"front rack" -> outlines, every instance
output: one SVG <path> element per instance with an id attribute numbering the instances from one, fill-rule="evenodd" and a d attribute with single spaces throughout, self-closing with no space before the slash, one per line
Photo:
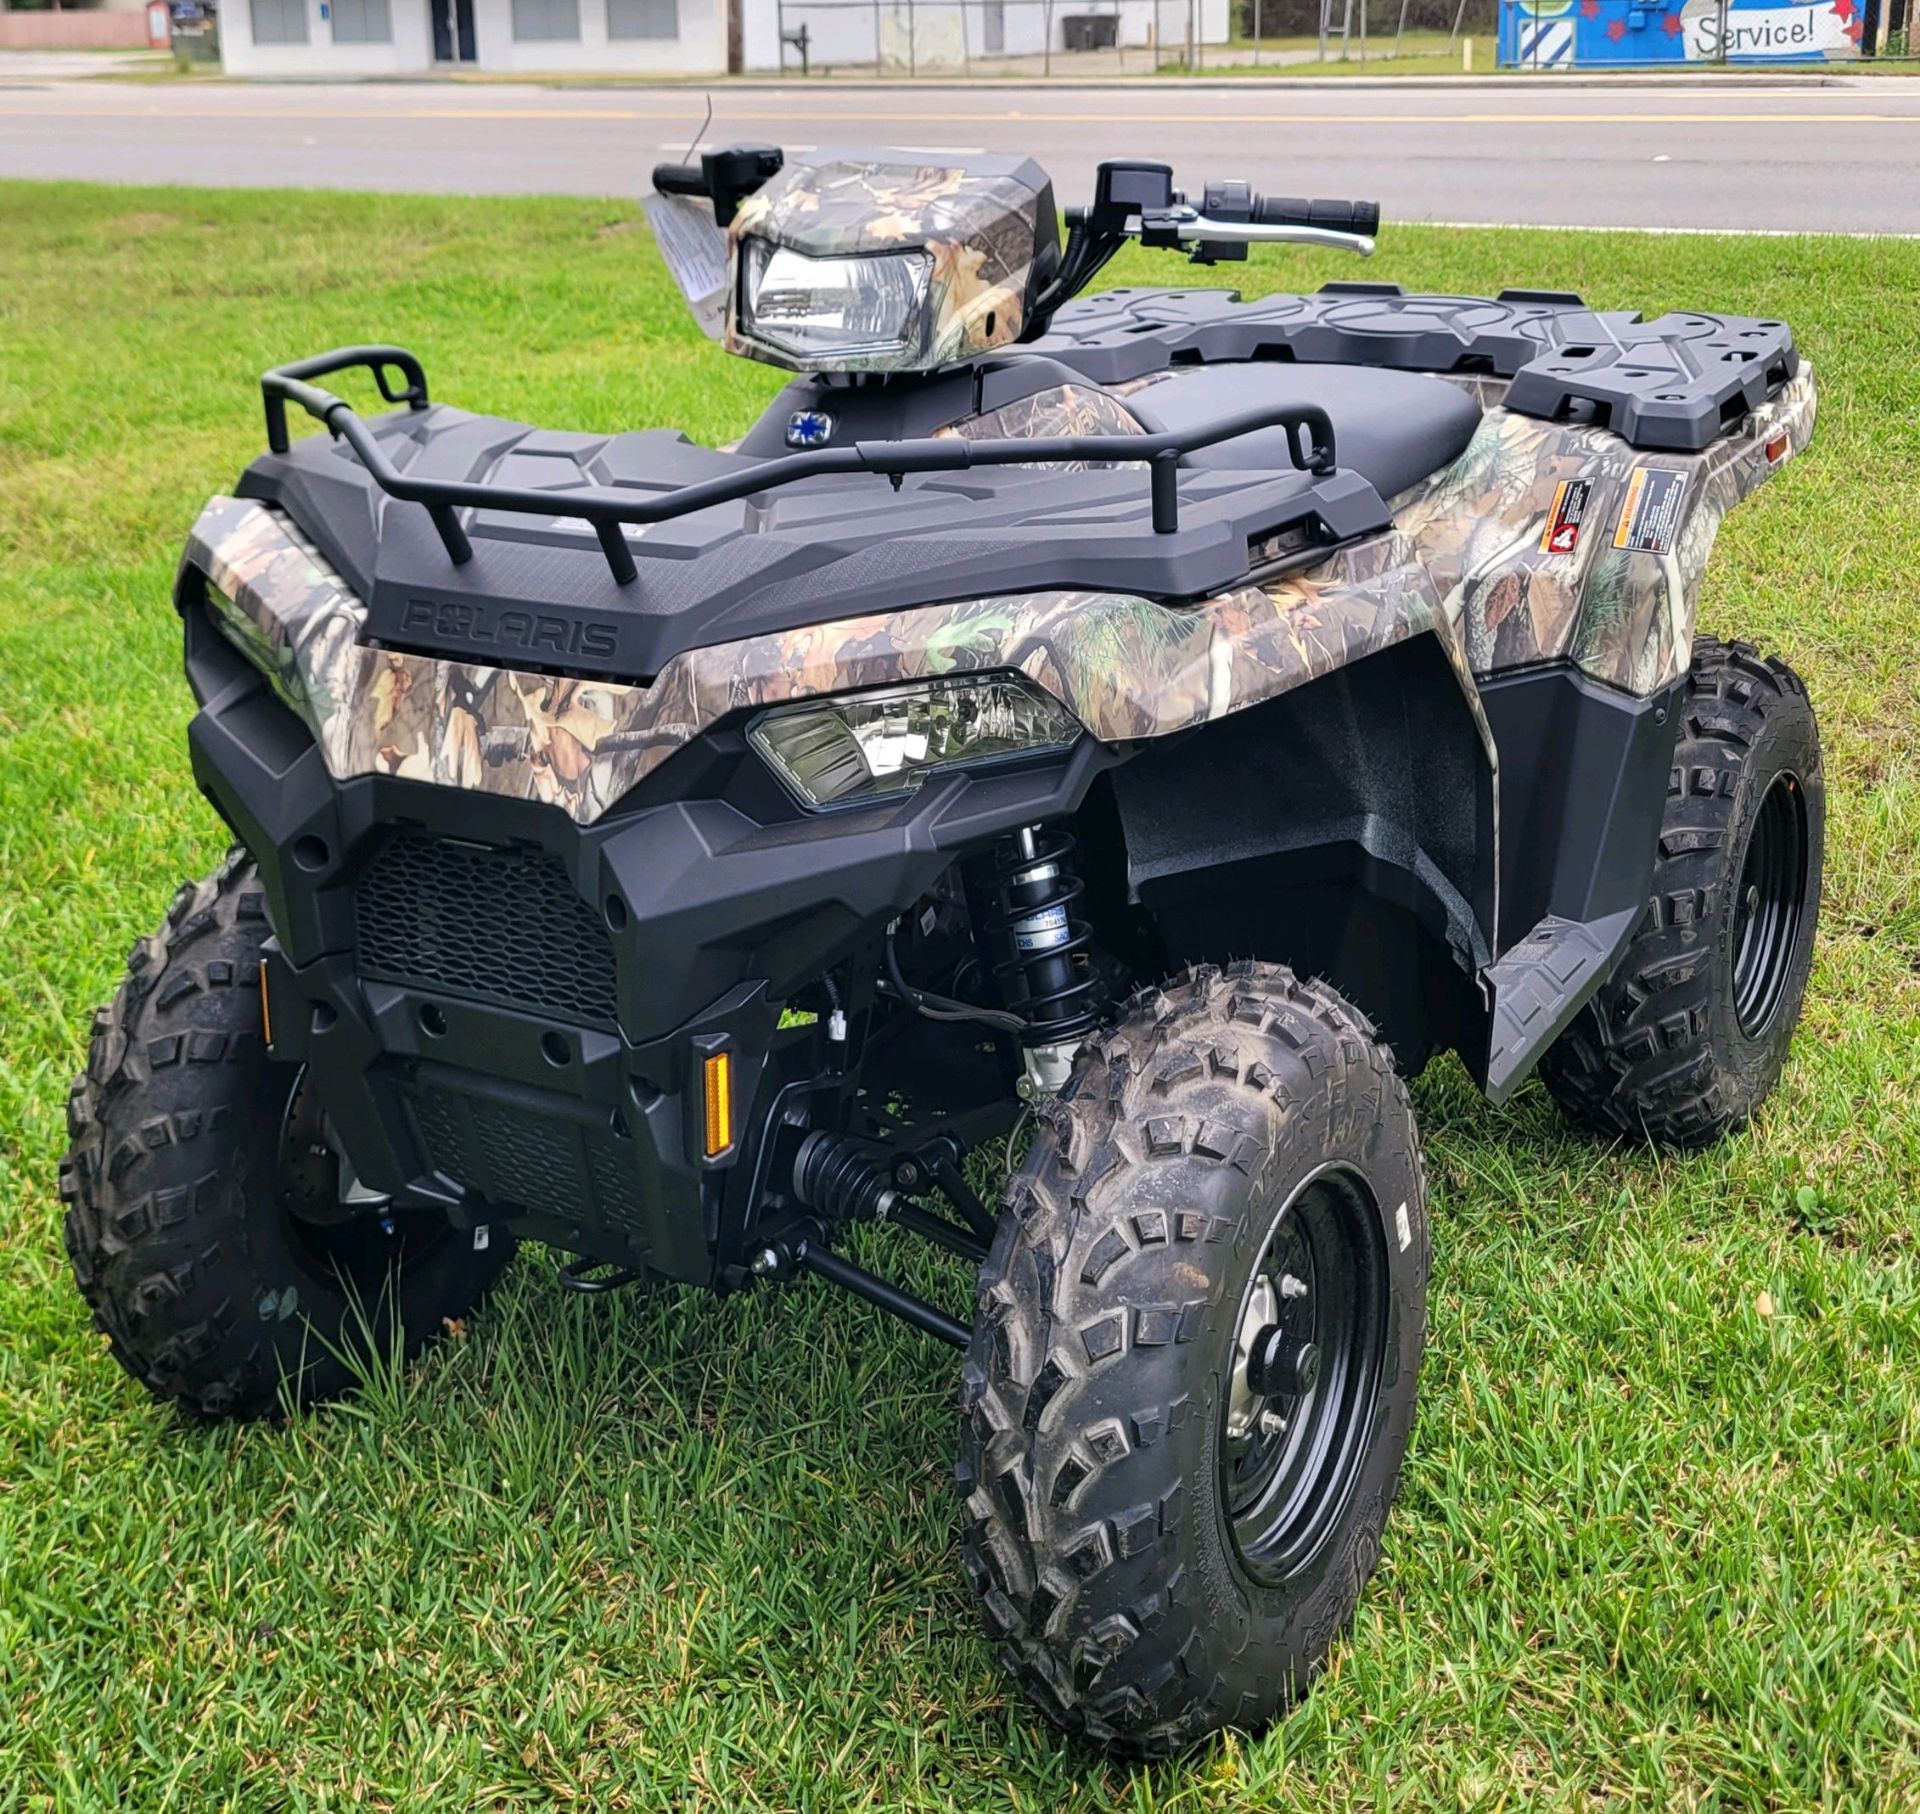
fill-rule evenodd
<path id="1" fill-rule="evenodd" d="M 655 524 L 815 477 L 853 472 L 886 476 L 897 491 L 904 476 L 988 466 L 1078 462 L 1139 463 L 1148 466 L 1153 531 L 1168 535 L 1178 529 L 1178 465 L 1181 455 L 1265 429 L 1284 428 L 1290 460 L 1297 470 L 1326 475 L 1335 469 L 1335 434 L 1327 412 L 1311 405 L 1268 407 L 1183 431 L 1152 434 L 973 439 L 957 436 L 856 442 L 847 447 L 810 450 L 759 462 L 743 472 L 642 495 L 603 486 L 567 492 L 411 477 L 395 467 L 374 432 L 346 401 L 308 380 L 359 367 L 371 372 L 385 401 L 424 411 L 430 402 L 424 369 L 416 356 L 396 346 L 347 347 L 272 369 L 261 378 L 269 447 L 280 455 L 290 450 L 286 405 L 293 402 L 351 448 L 384 493 L 426 508 L 451 560 L 458 566 L 472 559 L 473 546 L 456 512 L 465 508 L 581 518 L 593 527 L 614 580 L 624 586 L 638 577 L 622 526 Z"/>

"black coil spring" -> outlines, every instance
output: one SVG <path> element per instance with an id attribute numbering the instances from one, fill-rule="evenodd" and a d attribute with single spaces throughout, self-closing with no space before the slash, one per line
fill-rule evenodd
<path id="1" fill-rule="evenodd" d="M 1105 990 L 1100 976 L 1084 956 L 1093 942 L 1089 923 L 1072 910 L 1085 894 L 1085 884 L 1070 865 L 1078 841 L 1068 832 L 1050 826 L 1034 831 L 1032 853 L 1023 850 L 1018 836 L 1001 839 L 993 856 L 992 905 L 985 928 L 1009 1007 L 1030 1022 L 1021 1040 L 1030 1046 L 1078 1038 L 1096 1025 Z M 1066 935 L 1042 947 L 1022 950 L 1017 936 L 1023 926 L 1058 916 Z"/>

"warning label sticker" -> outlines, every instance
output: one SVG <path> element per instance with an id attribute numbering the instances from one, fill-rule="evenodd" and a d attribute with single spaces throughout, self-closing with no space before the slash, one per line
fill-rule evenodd
<path id="1" fill-rule="evenodd" d="M 1688 479 L 1685 471 L 1655 467 L 1637 467 L 1631 473 L 1613 544 L 1615 548 L 1663 555 L 1672 549 L 1679 529 Z"/>
<path id="2" fill-rule="evenodd" d="M 1592 482 L 1585 479 L 1562 480 L 1557 487 L 1541 538 L 1540 548 L 1543 553 L 1570 555 L 1576 550 L 1592 493 Z"/>
<path id="3" fill-rule="evenodd" d="M 644 196 L 642 204 L 666 264 L 704 332 L 711 338 L 719 338 L 724 318 L 727 274 L 727 237 L 715 224 L 709 204 L 680 197 L 655 193 Z"/>

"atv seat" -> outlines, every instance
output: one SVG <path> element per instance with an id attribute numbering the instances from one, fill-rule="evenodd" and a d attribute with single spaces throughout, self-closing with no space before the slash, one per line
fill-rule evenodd
<path id="1" fill-rule="evenodd" d="M 1466 391 L 1439 378 L 1394 370 L 1345 365 L 1254 362 L 1204 365 L 1151 384 L 1126 399 L 1128 409 L 1148 432 L 1178 431 L 1265 406 L 1310 405 L 1324 409 L 1333 423 L 1338 464 L 1365 477 L 1386 500 L 1453 461 L 1466 447 L 1481 420 L 1480 408 Z M 1236 469 L 1291 466 L 1286 430 L 1274 427 L 1185 455 L 1184 465 Z"/>

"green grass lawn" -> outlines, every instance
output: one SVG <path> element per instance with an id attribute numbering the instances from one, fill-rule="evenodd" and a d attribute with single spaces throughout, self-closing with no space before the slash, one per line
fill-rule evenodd
<path id="1" fill-rule="evenodd" d="M 737 1809 L 1920 1808 L 1920 679 L 1920 397 L 1913 360 L 1920 244 L 1392 230 L 1368 275 L 1435 289 L 1577 288 L 1601 305 L 1747 307 L 1791 320 L 1824 381 L 1815 449 L 1728 521 L 1701 609 L 1706 628 L 1754 637 L 1802 668 L 1824 719 L 1831 797 L 1825 929 L 1795 1062 L 1755 1129 L 1687 1161 L 1570 1139 L 1538 1086 L 1493 1113 L 1449 1060 L 1416 1087 L 1433 1172 L 1436 1272 L 1423 1408 L 1383 1563 L 1317 1691 L 1279 1728 L 1137 1774 L 1065 1745 L 1011 1700 L 975 1627 L 954 1554 L 952 1355 L 815 1284 L 720 1304 L 677 1290 L 590 1303 L 562 1295 L 544 1252 L 526 1254 L 496 1306 L 415 1370 L 288 1428 L 190 1430 L 144 1399 L 89 1331 L 62 1254 L 53 1180 L 86 1017 L 183 877 L 211 867 L 226 839 L 189 780 L 170 579 L 187 523 L 260 444 L 256 374 L 270 362 L 357 339 L 412 344 L 449 401 L 574 428 L 679 423 L 706 439 L 738 434 L 780 377 L 721 357 L 684 321 L 634 206 L 603 201 L 480 202 L 0 186 L 0 1809 Z M 1258 256 L 1236 281 L 1260 289 L 1356 275 L 1327 256 Z M 959 1264 L 924 1259 L 918 1283 L 955 1307 L 970 1291 Z M 1179 281 L 1181 266 L 1139 255 L 1118 276 Z"/>
<path id="2" fill-rule="evenodd" d="M 1269 74 L 1284 78 L 1405 75 L 1429 76 L 1462 74 L 1463 58 L 1460 43 L 1444 31 L 1408 30 L 1397 44 L 1391 28 L 1371 34 L 1363 44 L 1356 30 L 1343 59 L 1336 17 L 1325 58 L 1282 64 L 1271 61 L 1273 54 L 1319 50 L 1317 35 L 1269 36 L 1258 40 L 1236 36 L 1224 45 L 1205 45 L 1202 52 L 1203 73 L 1238 76 Z M 1475 74 L 1496 74 L 1494 34 L 1489 30 L 1475 37 Z M 1184 63 L 1177 60 L 1162 65 L 1162 74 L 1187 74 Z"/>

